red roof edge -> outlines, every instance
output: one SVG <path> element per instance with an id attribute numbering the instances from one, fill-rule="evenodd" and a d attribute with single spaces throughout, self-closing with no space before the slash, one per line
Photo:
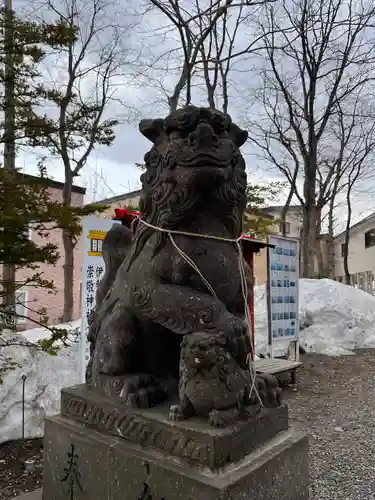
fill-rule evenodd
<path id="1" fill-rule="evenodd" d="M 243 247 L 246 248 L 250 249 L 251 247 L 255 247 L 259 249 L 270 247 L 268 248 L 273 248 L 276 246 L 260 240 L 258 240 L 246 234 L 242 234 L 240 238 L 242 241 Z"/>

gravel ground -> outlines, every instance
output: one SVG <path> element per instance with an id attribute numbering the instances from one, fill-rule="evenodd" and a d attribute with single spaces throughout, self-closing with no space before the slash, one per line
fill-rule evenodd
<path id="1" fill-rule="evenodd" d="M 287 389 L 284 394 L 290 408 L 290 418 L 310 434 L 310 473 L 311 479 L 310 500 L 375 500 L 375 350 L 361 350 L 354 356 L 334 358 L 312 354 L 303 355 L 301 359 L 304 363 L 299 372 L 298 390 Z M 5 500 L 40 487 L 42 480 L 42 455 L 41 440 L 29 440 L 23 443 L 19 441 L 0 445 L 0 500 Z M 33 457 L 36 461 L 35 473 L 26 475 L 22 465 L 25 459 Z"/>
<path id="2" fill-rule="evenodd" d="M 19 495 L 39 488 L 42 482 L 43 462 L 43 454 L 42 439 L 33 439 L 22 441 L 11 441 L 0 445 L 0 499 L 3 500 L 13 498 Z M 24 461 L 32 458 L 35 462 L 35 468 L 33 473 L 27 474 L 24 469 Z"/>
<path id="3" fill-rule="evenodd" d="M 375 350 L 361 350 L 354 356 L 332 358 L 312 354 L 304 355 L 301 359 L 305 363 L 300 371 L 298 391 L 286 393 L 286 399 L 289 404 L 291 418 L 310 434 L 310 475 L 311 479 L 310 500 L 375 500 Z"/>

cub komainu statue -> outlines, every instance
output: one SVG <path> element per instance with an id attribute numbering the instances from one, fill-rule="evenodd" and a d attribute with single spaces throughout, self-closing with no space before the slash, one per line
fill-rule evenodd
<path id="1" fill-rule="evenodd" d="M 153 143 L 152 149 L 145 156 L 146 172 L 141 175 L 142 189 L 140 203 L 141 219 L 134 234 L 131 248 L 117 272 L 113 285 L 102 302 L 98 304 L 90 333 L 92 352 L 87 381 L 92 387 L 133 406 L 149 407 L 161 402 L 177 391 L 181 342 L 184 337 L 199 332 L 211 335 L 225 335 L 228 348 L 235 363 L 251 379 L 247 361 L 250 345 L 245 320 L 245 304 L 241 282 L 238 248 L 227 239 L 235 240 L 241 234 L 243 214 L 246 206 L 246 180 L 245 163 L 239 149 L 247 140 L 247 133 L 231 122 L 230 116 L 215 110 L 190 106 L 173 113 L 164 119 L 145 120 L 140 123 L 140 132 Z"/>
<path id="2" fill-rule="evenodd" d="M 252 380 L 249 370 L 241 369 L 231 353 L 231 342 L 225 335 L 196 332 L 185 336 L 181 346 L 179 392 L 180 405 L 171 405 L 170 412 L 170 420 L 183 420 L 195 416 L 206 417 L 211 425 L 215 427 L 223 427 L 243 418 L 247 418 L 260 410 L 260 401 L 266 406 L 270 407 L 277 406 L 281 403 L 281 390 L 278 385 L 276 378 L 269 376 Z M 252 386 L 254 381 L 256 386 Z"/>

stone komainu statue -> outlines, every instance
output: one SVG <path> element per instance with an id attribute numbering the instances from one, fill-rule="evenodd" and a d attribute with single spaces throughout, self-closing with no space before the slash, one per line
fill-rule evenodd
<path id="1" fill-rule="evenodd" d="M 215 110 L 190 106 L 172 113 L 166 119 L 144 120 L 140 122 L 140 132 L 154 144 L 145 157 L 146 171 L 141 175 L 142 189 L 140 204 L 141 219 L 134 234 L 132 244 L 123 261 L 106 296 L 98 303 L 89 336 L 92 346 L 87 381 L 93 388 L 136 407 L 150 407 L 172 398 L 177 392 L 178 382 L 180 404 L 171 408 L 171 418 L 187 418 L 194 415 L 207 416 L 212 425 L 225 425 L 243 414 L 243 408 L 256 402 L 249 392 L 252 384 L 248 363 L 250 341 L 245 320 L 245 305 L 238 262 L 239 257 L 236 245 L 219 239 L 237 239 L 241 234 L 243 214 L 246 206 L 245 192 L 247 183 L 244 160 L 239 149 L 247 139 L 247 133 L 231 122 L 231 117 Z M 274 377 L 257 377 L 255 385 L 270 407 L 281 403 Z M 184 338 L 194 333 L 194 342 L 183 342 L 183 355 L 180 362 L 181 345 Z M 213 239 L 185 235 L 180 232 L 217 237 Z M 206 402 L 204 394 L 210 394 L 210 400 Z"/>

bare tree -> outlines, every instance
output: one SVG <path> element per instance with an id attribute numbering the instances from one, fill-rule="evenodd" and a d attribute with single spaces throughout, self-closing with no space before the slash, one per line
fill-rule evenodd
<path id="1" fill-rule="evenodd" d="M 335 274 L 335 266 L 334 243 L 334 235 L 337 221 L 336 214 L 337 209 L 340 204 L 337 199 L 340 189 L 340 180 L 341 180 L 339 175 L 335 175 L 335 180 L 332 186 L 332 194 L 328 204 L 327 223 L 327 232 L 328 236 L 327 241 L 327 277 L 332 279 Z"/>
<path id="2" fill-rule="evenodd" d="M 375 123 L 373 117 L 369 117 L 367 120 L 362 116 L 357 118 L 349 117 L 352 123 L 357 122 L 356 130 L 354 134 L 347 161 L 347 167 L 345 170 L 346 183 L 345 184 L 345 199 L 347 207 L 347 215 L 345 227 L 345 236 L 343 250 L 343 261 L 346 284 L 350 285 L 349 254 L 350 229 L 352 222 L 352 203 L 355 189 L 359 182 L 368 182 L 368 180 L 373 178 L 374 171 L 375 145 Z"/>
<path id="3" fill-rule="evenodd" d="M 286 179 L 289 185 L 289 190 L 286 201 L 280 215 L 282 230 L 282 235 L 286 237 L 286 217 L 291 204 L 295 196 L 302 208 L 303 200 L 297 185 L 297 180 L 301 170 L 301 160 L 295 149 L 294 139 L 291 134 L 285 121 L 284 116 L 279 113 L 278 102 L 273 102 L 267 94 L 267 84 L 265 79 L 264 84 L 256 95 L 255 104 L 260 107 L 262 116 L 261 120 L 250 118 L 246 120 L 250 133 L 250 141 L 256 146 L 257 150 L 256 156 L 263 164 L 275 167 Z"/>
<path id="4" fill-rule="evenodd" d="M 228 107 L 228 100 L 227 83 L 231 60 L 254 51 L 262 37 L 250 36 L 250 42 L 239 50 L 235 50 L 234 42 L 239 29 L 245 22 L 254 10 L 248 7 L 260 6 L 275 0 L 210 0 L 205 2 L 201 0 L 195 0 L 191 2 L 177 2 L 173 0 L 149 0 L 152 5 L 146 12 L 161 13 L 166 19 L 168 24 L 163 31 L 157 30 L 160 38 L 167 39 L 168 35 L 173 38 L 173 46 L 157 56 L 152 64 L 152 68 L 161 68 L 161 74 L 173 73 L 175 77 L 172 90 L 168 91 L 161 76 L 158 82 L 166 96 L 170 112 L 177 109 L 183 93 L 185 93 L 184 104 L 189 105 L 192 100 L 193 77 L 203 75 L 209 106 L 215 107 L 215 92 L 220 89 L 224 100 L 223 107 L 226 111 Z M 222 80 L 219 86 L 219 76 Z"/>
<path id="5" fill-rule="evenodd" d="M 237 75 L 238 63 L 246 66 L 252 54 L 260 53 L 262 49 L 262 36 L 254 30 L 255 26 L 251 22 L 255 9 L 248 9 L 249 2 L 242 2 L 235 8 L 225 10 L 219 19 L 217 19 L 204 42 L 200 47 L 200 59 L 196 61 L 196 76 L 204 79 L 204 89 L 209 107 L 221 109 L 224 113 L 228 112 L 231 82 L 229 78 Z M 203 34 L 205 29 L 204 19 L 201 15 L 197 20 L 199 34 Z M 199 0 L 195 0 L 197 10 L 199 10 Z M 210 0 L 211 9 L 214 2 Z M 253 2 L 252 6 L 257 5 Z M 266 3 L 265 1 L 260 7 Z"/>
<path id="6" fill-rule="evenodd" d="M 263 41 L 266 48 L 265 57 L 260 61 L 261 85 L 260 90 L 255 96 L 255 102 L 260 107 L 266 105 L 266 110 L 258 124 L 258 142 L 265 142 L 273 157 L 277 159 L 276 165 L 291 183 L 295 177 L 294 193 L 301 204 L 303 211 L 302 259 L 302 276 L 313 276 L 318 242 L 318 233 L 323 207 L 330 200 L 331 184 L 335 182 L 335 171 L 330 161 L 331 133 L 331 124 L 336 118 L 338 107 L 347 103 L 359 88 L 365 89 L 374 81 L 375 48 L 371 33 L 375 19 L 375 9 L 372 3 L 337 0 L 285 0 L 280 3 L 268 5 L 257 20 L 264 34 Z M 259 128 L 265 134 L 259 141 Z M 296 188 L 299 180 L 303 189 Z M 282 150 L 282 161 L 277 155 Z"/>
<path id="7" fill-rule="evenodd" d="M 115 138 L 114 128 L 118 125 L 120 98 L 119 90 L 124 81 L 124 68 L 128 55 L 125 40 L 129 32 L 115 22 L 114 3 L 104 0 L 48 0 L 49 13 L 61 19 L 64 24 L 73 28 L 76 34 L 55 64 L 59 69 L 53 83 L 53 87 L 46 95 L 47 102 L 50 106 L 50 127 L 46 134 L 44 146 L 63 162 L 65 177 L 63 193 L 63 204 L 72 205 L 72 187 L 74 179 L 79 176 L 94 149 L 103 146 L 110 146 Z M 73 313 L 73 279 L 75 238 L 67 231 L 63 231 L 63 241 L 65 253 L 64 270 L 64 308 L 63 321 L 71 321 Z"/>

